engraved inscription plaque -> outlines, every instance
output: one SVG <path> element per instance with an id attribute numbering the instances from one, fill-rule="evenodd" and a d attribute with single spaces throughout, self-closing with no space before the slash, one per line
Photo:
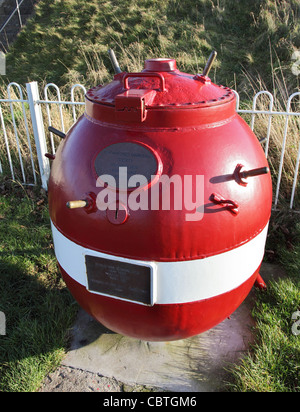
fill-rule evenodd
<path id="1" fill-rule="evenodd" d="M 124 299 L 142 303 L 148 305 L 152 305 L 152 287 L 151 282 L 152 276 L 152 268 L 147 266 L 140 265 L 109 259 L 87 255 L 86 256 L 86 262 L 88 286 L 87 287 L 89 291 Z"/>

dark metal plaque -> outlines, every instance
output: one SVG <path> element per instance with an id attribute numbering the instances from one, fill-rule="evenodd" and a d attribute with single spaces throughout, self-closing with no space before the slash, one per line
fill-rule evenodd
<path id="1" fill-rule="evenodd" d="M 86 255 L 86 262 L 88 286 L 89 291 L 137 302 L 149 305 L 152 305 L 152 295 L 151 291 L 152 285 L 152 272 L 151 267 L 139 265 L 103 258 Z"/>
<path id="2" fill-rule="evenodd" d="M 149 183 L 151 180 L 151 176 L 156 174 L 158 165 L 155 157 L 149 149 L 142 145 L 128 142 L 114 144 L 107 147 L 100 152 L 96 158 L 94 166 L 98 176 L 107 175 L 113 176 L 116 182 L 116 186 L 120 188 L 119 176 L 120 168 L 127 168 L 127 188 L 137 187 L 135 186 L 129 187 L 128 182 L 129 178 L 134 175 L 143 175 Z"/>

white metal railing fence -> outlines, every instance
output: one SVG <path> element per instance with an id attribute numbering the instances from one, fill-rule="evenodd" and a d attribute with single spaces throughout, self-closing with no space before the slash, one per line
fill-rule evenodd
<path id="1" fill-rule="evenodd" d="M 15 0 L 16 4 L 16 7 L 12 12 L 8 18 L 0 28 L 0 33 L 2 33 L 2 32 L 14 16 L 17 12 L 18 16 L 19 22 L 21 28 L 23 26 L 22 19 L 20 11 L 20 7 L 25 0 Z"/>
<path id="2" fill-rule="evenodd" d="M 7 99 L 0 99 L 0 119 L 4 145 L 1 146 L 1 136 L 0 139 L 0 173 L 4 174 L 3 162 L 4 154 L 6 150 L 6 158 L 12 180 L 16 180 L 16 169 L 18 169 L 18 175 L 20 182 L 24 185 L 36 185 L 38 172 L 43 189 L 47 189 L 47 184 L 50 173 L 50 165 L 49 160 L 45 155 L 48 151 L 48 146 L 50 146 L 53 154 L 55 154 L 55 144 L 53 134 L 47 130 L 52 124 L 51 112 L 50 107 L 54 106 L 58 107 L 60 124 L 61 131 L 65 131 L 65 124 L 66 118 L 63 113 L 63 107 L 72 107 L 72 123 L 76 122 L 78 115 L 75 106 L 84 107 L 84 96 L 86 89 L 81 85 L 74 85 L 71 89 L 71 101 L 62 101 L 60 91 L 58 87 L 52 83 L 45 86 L 43 99 L 41 99 L 37 82 L 26 83 L 26 87 L 27 99 L 24 98 L 22 89 L 20 85 L 14 82 L 7 85 Z M 51 87 L 56 93 L 56 100 L 49 99 L 49 90 Z M 75 92 L 78 88 L 82 93 L 80 101 L 75 101 Z M 30 158 L 31 165 L 27 164 L 26 171 L 24 165 L 24 158 Z M 27 144 L 26 153 L 22 153 L 22 147 Z M 22 108 L 22 118 L 20 122 L 20 104 Z M 22 133 L 22 146 L 20 140 L 20 129 Z M 9 112 L 5 106 L 6 103 L 9 107 Z M 24 139 L 25 134 L 27 138 L 25 143 Z M 8 167 L 6 167 L 6 175 L 8 171 Z M 13 160 L 12 151 L 15 155 Z"/>
<path id="3" fill-rule="evenodd" d="M 17 178 L 23 185 L 36 185 L 39 179 L 43 188 L 47 190 L 47 184 L 50 172 L 50 165 L 49 160 L 45 155 L 50 147 L 54 156 L 58 142 L 47 127 L 54 125 L 64 133 L 75 123 L 79 115 L 83 113 L 85 104 L 84 97 L 86 90 L 83 85 L 77 84 L 70 89 L 70 100 L 62 100 L 60 88 L 52 83 L 46 85 L 43 90 L 43 98 L 41 99 L 37 82 L 26 83 L 27 98 L 24 98 L 22 87 L 16 83 L 10 83 L 7 88 L 7 98 L 0 99 L 0 174 L 10 175 L 13 180 Z M 290 192 L 282 194 L 284 198 L 288 198 L 290 210 L 296 210 L 295 201 L 297 190 L 300 159 L 300 140 L 299 136 L 300 124 L 300 113 L 299 108 L 300 92 L 296 92 L 289 97 L 283 110 L 274 110 L 274 97 L 269 91 L 260 91 L 253 97 L 252 109 L 241 109 L 239 93 L 235 92 L 237 98 L 236 103 L 236 110 L 242 117 L 246 116 L 252 130 L 255 131 L 256 122 L 259 116 L 264 115 L 266 130 L 260 140 L 264 146 L 265 154 L 268 159 L 272 137 L 272 129 L 276 120 L 280 118 L 283 124 L 280 133 L 278 168 L 272 170 L 275 188 L 273 209 L 277 209 L 280 199 L 283 173 L 287 154 L 290 150 L 287 146 L 288 136 L 292 133 L 294 137 L 292 148 L 293 152 L 292 169 L 293 174 Z M 269 107 L 257 109 L 258 100 L 265 99 L 264 105 Z M 298 110 L 292 110 L 292 105 L 297 106 Z M 23 165 L 26 158 L 26 167 Z"/>

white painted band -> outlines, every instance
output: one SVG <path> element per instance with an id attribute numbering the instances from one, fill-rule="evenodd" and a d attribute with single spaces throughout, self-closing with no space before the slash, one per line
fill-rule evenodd
<path id="1" fill-rule="evenodd" d="M 250 278 L 258 268 L 263 258 L 268 225 L 257 236 L 241 246 L 229 251 L 202 259 L 172 262 L 163 262 L 135 260 L 106 254 L 82 247 L 65 237 L 51 222 L 55 251 L 58 262 L 68 275 L 83 286 L 87 287 L 87 279 L 85 259 L 85 255 L 100 257 L 150 267 L 152 271 L 152 304 L 171 304 L 192 302 L 213 297 L 233 290 Z"/>

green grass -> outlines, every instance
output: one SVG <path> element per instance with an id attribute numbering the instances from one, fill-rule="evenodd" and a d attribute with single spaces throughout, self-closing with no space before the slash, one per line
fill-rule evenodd
<path id="1" fill-rule="evenodd" d="M 268 290 L 263 293 L 257 294 L 256 306 L 253 315 L 257 323 L 256 330 L 256 342 L 250 354 L 242 361 L 241 365 L 236 366 L 233 372 L 236 379 L 235 384 L 233 387 L 235 391 L 244 392 L 252 391 L 259 392 L 300 392 L 300 386 L 299 372 L 300 362 L 300 336 L 293 335 L 292 330 L 292 326 L 295 321 L 291 319 L 294 312 L 299 309 L 300 295 L 300 283 L 298 274 L 298 279 L 290 276 L 268 284 Z"/>
<path id="2" fill-rule="evenodd" d="M 76 306 L 65 286 L 58 271 L 54 255 L 47 206 L 47 201 L 44 194 L 13 185 L 7 190 L 7 183 L 1 181 L 0 186 L 0 311 L 4 312 L 6 319 L 6 336 L 0 335 L 0 392 L 25 392 L 36 391 L 47 373 L 52 370 L 61 360 L 66 348 L 68 329 L 72 324 L 76 310 Z"/>
<path id="3" fill-rule="evenodd" d="M 79 81 L 89 86 L 93 85 L 97 82 L 105 82 L 111 79 L 112 70 L 107 53 L 109 47 L 114 48 L 123 70 L 142 70 L 144 59 L 154 57 L 172 57 L 177 59 L 179 68 L 183 71 L 192 72 L 201 72 L 212 49 L 218 51 L 218 58 L 211 75 L 213 80 L 231 87 L 236 87 L 241 92 L 248 89 L 248 80 L 245 76 L 245 72 L 253 78 L 260 77 L 269 88 L 274 88 L 274 74 L 286 79 L 290 93 L 299 87 L 297 76 L 291 73 L 292 52 L 300 48 L 300 6 L 297 0 L 281 1 L 261 0 L 240 1 L 230 0 L 88 0 L 40 0 L 36 7 L 36 13 L 23 30 L 7 55 L 7 79 L 23 83 L 29 80 L 53 82 L 62 85 Z"/>
<path id="4" fill-rule="evenodd" d="M 292 318 L 293 313 L 300 310 L 300 219 L 296 215 L 282 216 L 282 215 L 272 217 L 267 249 L 275 262 L 281 265 L 287 275 L 267 283 L 269 284 L 266 292 L 257 291 L 253 316 L 256 321 L 256 341 L 249 355 L 238 365 L 232 370 L 235 381 L 231 388 L 232 390 L 242 392 L 300 392 L 300 334 L 296 337 L 292 332 L 292 327 L 295 322 Z"/>

